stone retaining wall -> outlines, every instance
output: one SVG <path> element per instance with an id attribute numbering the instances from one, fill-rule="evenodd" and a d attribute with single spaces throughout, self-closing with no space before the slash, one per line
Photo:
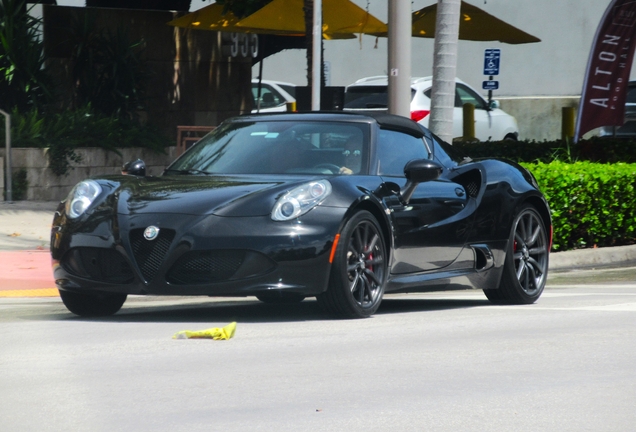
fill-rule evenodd
<path id="1" fill-rule="evenodd" d="M 28 187 L 24 200 L 51 201 L 56 201 L 64 199 L 74 185 L 86 178 L 106 174 L 120 174 L 122 165 L 126 162 L 139 158 L 145 161 L 147 168 L 146 175 L 159 175 L 163 170 L 176 156 L 176 147 L 168 147 L 165 154 L 157 154 L 150 150 L 141 148 L 133 148 L 117 149 L 122 155 L 99 148 L 82 148 L 75 150 L 81 159 L 79 163 L 71 163 L 71 169 L 67 174 L 58 177 L 49 169 L 47 149 L 31 148 L 15 148 L 11 150 L 12 169 L 14 173 L 22 169 L 26 170 Z M 0 158 L 4 157 L 5 150 L 0 151 Z M 12 184 L 12 188 L 14 197 L 16 185 Z"/>

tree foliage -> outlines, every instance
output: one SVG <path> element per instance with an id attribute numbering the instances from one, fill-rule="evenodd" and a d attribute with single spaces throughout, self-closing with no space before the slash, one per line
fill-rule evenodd
<path id="1" fill-rule="evenodd" d="M 115 116 L 128 119 L 136 120 L 137 112 L 145 107 L 145 84 L 149 73 L 143 57 L 144 40 L 132 41 L 124 27 L 118 27 L 115 32 L 106 31 L 95 26 L 96 15 L 87 14 L 85 20 L 74 21 L 71 30 L 73 44 L 72 57 L 72 78 L 74 85 L 74 109 L 90 105 L 98 112 L 108 116 Z"/>
<path id="2" fill-rule="evenodd" d="M 0 107 L 6 111 L 10 111 L 14 108 L 24 111 L 34 108 L 41 108 L 51 100 L 51 81 L 45 67 L 43 51 L 43 44 L 39 36 L 41 21 L 31 16 L 27 12 L 25 0 L 0 0 L 0 96 Z"/>

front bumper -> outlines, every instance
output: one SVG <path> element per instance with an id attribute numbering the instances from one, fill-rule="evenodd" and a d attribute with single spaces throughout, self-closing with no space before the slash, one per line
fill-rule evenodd
<path id="1" fill-rule="evenodd" d="M 52 227 L 51 249 L 55 282 L 59 289 L 74 291 L 100 291 L 133 294 L 175 295 L 246 296 L 275 290 L 297 293 L 310 296 L 326 291 L 330 271 L 329 256 L 334 239 L 344 215 L 344 209 L 323 207 L 318 207 L 297 220 L 288 222 L 274 222 L 268 216 L 250 217 L 222 217 L 211 215 L 198 216 L 167 213 L 126 215 L 104 212 L 85 215 L 74 221 L 66 218 L 63 208 L 59 209 Z M 159 237 L 150 241 L 143 238 L 143 232 L 147 226 L 159 227 Z"/>

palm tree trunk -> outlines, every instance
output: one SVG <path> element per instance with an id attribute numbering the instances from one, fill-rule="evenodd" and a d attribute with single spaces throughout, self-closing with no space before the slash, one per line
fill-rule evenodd
<path id="1" fill-rule="evenodd" d="M 446 142 L 452 143 L 453 133 L 453 111 L 455 103 L 455 82 L 457 59 L 457 50 L 461 0 L 438 0 L 436 22 L 436 27 L 434 43 L 433 78 L 431 101 L 431 115 L 429 125 L 430 130 Z"/>

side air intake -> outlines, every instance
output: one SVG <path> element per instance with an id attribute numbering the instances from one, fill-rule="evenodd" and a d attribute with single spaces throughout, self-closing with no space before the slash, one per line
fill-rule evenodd
<path id="1" fill-rule="evenodd" d="M 478 271 L 482 271 L 487 270 L 494 266 L 494 257 L 491 250 L 487 245 L 480 244 L 478 245 L 471 245 L 471 246 L 475 253 L 475 269 Z"/>

